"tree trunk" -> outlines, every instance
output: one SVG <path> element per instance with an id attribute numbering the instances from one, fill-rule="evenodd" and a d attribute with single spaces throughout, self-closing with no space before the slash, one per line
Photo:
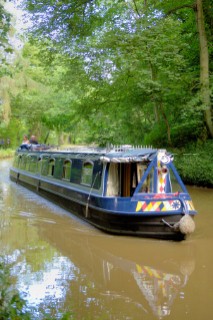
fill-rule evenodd
<path id="1" fill-rule="evenodd" d="M 171 132 L 169 122 L 167 118 L 166 113 L 164 111 L 163 104 L 161 101 L 159 104 L 162 116 L 163 116 L 164 121 L 166 125 L 167 131 L 167 135 L 168 143 L 171 147 L 172 145 L 171 136 Z"/>
<path id="2" fill-rule="evenodd" d="M 151 100 L 152 100 L 154 104 L 154 108 L 155 122 L 158 123 L 159 123 L 159 113 L 158 100 L 160 99 L 156 99 L 155 94 L 156 93 L 152 93 Z M 151 78 L 153 82 L 156 82 L 157 80 L 156 70 L 154 68 L 151 62 L 152 61 L 149 61 L 151 72 Z"/>
<path id="3" fill-rule="evenodd" d="M 202 0 L 196 0 L 197 18 L 197 23 L 199 35 L 200 51 L 200 76 L 201 94 L 202 102 L 205 107 L 205 111 L 204 112 L 206 125 L 212 138 L 213 138 L 213 124 L 212 117 L 211 102 L 210 98 L 209 77 L 209 61 L 208 44 L 207 37 L 205 29 L 205 25 L 203 9 Z"/>

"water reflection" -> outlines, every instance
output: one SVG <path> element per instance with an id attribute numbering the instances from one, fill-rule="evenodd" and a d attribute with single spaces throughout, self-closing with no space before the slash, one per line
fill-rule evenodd
<path id="1" fill-rule="evenodd" d="M 76 218 L 27 190 L 8 181 L 5 169 L 0 184 L 0 234 L 1 240 L 0 245 L 1 253 L 5 254 L 12 266 L 12 275 L 17 287 L 25 296 L 30 305 L 36 307 L 35 318 L 40 319 L 40 311 L 44 310 L 52 316 L 60 317 L 61 313 L 72 308 L 75 319 L 143 319 L 162 319 L 171 314 L 174 304 L 184 298 L 186 286 L 195 268 L 194 248 L 191 242 L 174 243 L 155 240 L 137 239 L 129 237 L 116 237 L 105 234 L 83 223 Z"/>

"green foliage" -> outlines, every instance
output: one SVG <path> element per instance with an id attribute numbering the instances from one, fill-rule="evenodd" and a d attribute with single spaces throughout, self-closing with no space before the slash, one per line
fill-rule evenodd
<path id="1" fill-rule="evenodd" d="M 194 145 L 190 145 L 181 152 L 175 155 L 175 164 L 182 178 L 185 183 L 191 185 L 195 185 L 205 187 L 213 187 L 213 168 L 212 164 L 213 152 L 213 143 L 211 139 L 205 143 Z"/>
<path id="2" fill-rule="evenodd" d="M 7 11 L 5 8 L 5 1 L 1 1 L 0 4 L 0 65 L 1 63 L 0 72 L 0 78 L 6 74 L 10 73 L 9 72 L 7 57 L 9 54 L 13 52 L 11 45 L 9 41 L 9 33 L 11 26 L 11 16 Z"/>
<path id="3" fill-rule="evenodd" d="M 199 122 L 195 120 L 192 119 L 192 120 L 186 123 L 181 123 L 176 125 L 172 128 L 171 135 L 173 146 L 178 147 L 182 147 L 188 145 L 189 143 L 200 139 L 205 141 L 207 136 L 205 126 L 204 128 L 203 122 Z"/>
<path id="4" fill-rule="evenodd" d="M 3 258 L 0 258 L 0 320 L 32 320 L 38 318 L 34 314 L 35 310 L 33 308 L 29 308 L 26 301 L 24 300 L 19 292 L 13 287 L 10 271 L 10 266 L 5 262 Z M 61 311 L 59 315 L 55 317 L 48 315 L 48 310 L 43 310 L 39 314 L 39 319 L 48 320 L 54 320 L 58 319 L 65 320 L 69 320 L 73 319 L 73 313 L 70 311 L 64 312 L 66 311 Z"/>
<path id="5" fill-rule="evenodd" d="M 182 1 L 134 1 L 130 2 L 105 0 L 61 2 L 48 0 L 36 1 L 24 0 L 23 5 L 35 22 L 31 26 L 31 44 L 26 44 L 23 50 L 23 58 L 17 70 L 25 81 L 22 87 L 12 100 L 12 116 L 22 121 L 28 132 L 34 132 L 40 137 L 44 137 L 50 132 L 54 132 L 61 136 L 65 133 L 71 137 L 73 141 L 90 142 L 101 144 L 112 143 L 152 144 L 161 147 L 170 143 L 174 146 L 181 146 L 193 141 L 206 139 L 203 114 L 204 110 L 199 97 L 199 48 L 193 7 L 190 0 L 183 1 L 187 7 L 177 10 L 173 9 L 183 5 Z M 212 15 L 207 13 L 209 25 Z M 209 0 L 204 0 L 206 7 Z"/>
<path id="6" fill-rule="evenodd" d="M 0 319 L 3 320 L 22 320 L 26 319 L 27 320 L 31 319 L 28 311 L 26 311 L 26 303 L 24 300 L 16 290 L 12 288 L 11 282 L 10 279 L 10 271 L 9 266 L 7 266 L 2 260 L 0 263 Z"/>
<path id="7" fill-rule="evenodd" d="M 154 147 L 159 148 L 166 147 L 167 145 L 166 127 L 165 127 L 164 123 L 160 123 L 159 125 L 155 125 L 149 133 L 145 134 L 144 139 L 144 141 L 143 141 L 145 145 L 150 145 Z"/>
<path id="8" fill-rule="evenodd" d="M 2 124 L 0 127 L 0 139 L 3 139 L 5 143 L 6 144 L 2 145 L 2 148 L 13 148 L 19 145 L 23 135 L 21 131 L 23 127 L 21 123 L 16 119 L 12 119 L 8 125 L 6 125 Z M 9 139 L 9 141 L 7 140 Z M 8 144 L 7 142 L 8 141 Z"/>

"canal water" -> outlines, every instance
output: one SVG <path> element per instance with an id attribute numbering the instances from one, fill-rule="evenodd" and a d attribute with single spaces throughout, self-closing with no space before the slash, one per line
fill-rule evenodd
<path id="1" fill-rule="evenodd" d="M 196 218 L 196 232 L 185 241 L 177 242 L 144 239 L 129 237 L 108 235 L 84 223 L 57 206 L 9 180 L 9 168 L 12 160 L 2 160 L 0 164 L 0 243 L 1 255 L 6 257 L 11 266 L 13 283 L 26 300 L 29 306 L 34 308 L 33 319 L 42 319 L 42 314 L 45 312 L 55 319 L 61 319 L 62 314 L 67 310 L 72 310 L 72 319 L 149 320 L 161 319 L 178 320 L 182 319 L 197 320 L 208 320 L 212 318 L 213 298 L 213 278 L 212 274 L 213 258 L 213 189 L 207 189 L 188 187 L 195 206 L 199 213 Z"/>

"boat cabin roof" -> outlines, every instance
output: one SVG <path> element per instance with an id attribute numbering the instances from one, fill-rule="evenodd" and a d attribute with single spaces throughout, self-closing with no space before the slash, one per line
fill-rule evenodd
<path id="1" fill-rule="evenodd" d="M 133 147 L 126 149 L 113 149 L 108 152 L 104 153 L 106 154 L 100 157 L 100 161 L 107 162 L 137 162 L 147 160 L 152 160 L 152 158 L 156 155 L 157 151 L 156 149 L 148 148 L 131 148 Z"/>
<path id="2" fill-rule="evenodd" d="M 38 146 L 27 149 L 29 150 L 24 150 L 20 147 L 18 150 L 19 152 L 23 151 L 29 153 L 35 153 L 40 155 L 48 155 L 52 156 L 57 157 L 62 155 L 68 158 L 69 157 L 83 159 L 87 159 L 89 158 L 95 160 L 99 160 L 106 163 L 109 162 L 120 163 L 124 163 L 146 161 L 151 161 L 157 155 L 158 149 L 154 149 L 151 147 L 141 147 L 125 146 L 127 145 L 107 148 L 91 147 L 75 147 L 64 150 L 42 148 L 40 144 L 40 147 Z M 165 149 L 164 152 L 169 155 Z"/>

